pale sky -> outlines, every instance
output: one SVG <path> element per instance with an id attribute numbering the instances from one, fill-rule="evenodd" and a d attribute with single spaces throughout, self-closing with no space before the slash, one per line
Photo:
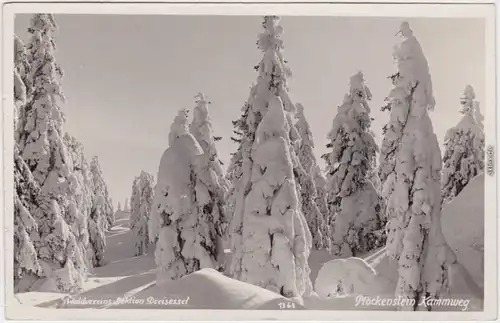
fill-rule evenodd
<path id="1" fill-rule="evenodd" d="M 156 176 L 161 155 L 168 146 L 168 133 L 174 117 L 181 108 L 193 109 L 196 92 L 204 92 L 212 103 L 210 107 L 215 135 L 224 137 L 217 147 L 220 157 L 227 165 L 231 154 L 237 147 L 230 139 L 233 130 L 231 121 L 237 119 L 257 75 L 253 67 L 260 61 L 261 53 L 256 46 L 257 35 L 261 30 L 261 16 L 148 16 L 104 15 L 55 15 L 58 24 L 56 60 L 66 72 L 61 84 L 68 100 L 62 107 L 67 116 L 65 130 L 83 143 L 88 160 L 94 155 L 98 156 L 115 205 L 130 196 L 133 179 L 144 170 Z M 388 119 L 388 112 L 381 112 L 380 108 L 392 85 L 387 78 L 395 69 L 392 52 L 401 19 L 386 18 L 296 17 L 284 16 L 281 21 L 284 31 L 284 55 L 294 76 L 289 82 L 291 100 L 302 103 L 314 136 L 316 157 L 323 167 L 320 155 L 328 151 L 326 137 L 338 107 L 342 102 L 351 75 L 361 69 L 374 97 L 370 103 L 377 143 L 381 142 L 381 129 Z M 447 129 L 459 122 L 459 97 L 468 83 L 475 88 L 477 100 L 483 103 L 485 98 L 485 23 L 480 19 L 444 18 L 421 18 L 408 20 L 428 59 L 437 106 L 431 116 L 440 145 Z M 16 35 L 28 42 L 29 15 L 17 15 L 15 23 Z"/>

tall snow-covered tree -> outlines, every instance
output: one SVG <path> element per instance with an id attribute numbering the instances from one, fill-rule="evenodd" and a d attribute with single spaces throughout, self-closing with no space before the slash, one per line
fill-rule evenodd
<path id="1" fill-rule="evenodd" d="M 35 180 L 40 186 L 40 194 L 46 199 L 41 203 L 46 210 L 37 217 L 40 233 L 39 257 L 43 259 L 42 264 L 45 274 L 52 278 L 52 287 L 67 290 L 78 288 L 88 271 L 85 254 L 85 239 L 87 232 L 84 215 L 78 209 L 75 197 L 80 189 L 78 181 L 73 172 L 73 160 L 64 141 L 64 129 L 65 118 L 59 105 L 64 99 L 59 82 L 63 72 L 56 63 L 54 55 L 55 45 L 53 33 L 58 29 L 52 14 L 34 14 L 28 31 L 33 35 L 27 47 L 30 72 L 27 78 L 32 93 L 17 122 L 17 138 L 21 156 L 29 168 Z M 53 248 L 62 248 L 55 252 Z M 59 226 L 55 231 L 53 226 Z"/>
<path id="2" fill-rule="evenodd" d="M 299 205 L 292 158 L 296 158 L 290 135 L 294 129 L 289 112 L 295 110 L 288 96 L 286 81 L 290 73 L 282 56 L 283 46 L 281 36 L 283 31 L 277 16 L 265 16 L 262 26 L 264 30 L 259 36 L 257 44 L 263 53 L 263 58 L 255 68 L 258 72 L 257 83 L 252 87 L 249 100 L 239 121 L 239 128 L 242 133 L 240 147 L 242 171 L 235 190 L 235 206 L 230 228 L 232 256 L 230 272 L 233 278 L 248 282 L 277 292 L 288 297 L 300 297 L 310 293 L 312 288 L 309 276 L 309 269 L 307 261 L 311 247 L 311 234 Z M 259 125 L 266 120 L 263 126 Z"/>
<path id="3" fill-rule="evenodd" d="M 209 190 L 205 192 L 198 192 L 200 196 L 205 198 L 204 200 L 198 199 L 199 213 L 210 219 L 215 223 L 218 236 L 225 237 L 229 223 L 226 213 L 225 200 L 228 193 L 228 189 L 229 185 L 224 176 L 224 172 L 216 149 L 208 106 L 210 102 L 206 100 L 204 94 L 200 93 L 196 96 L 196 106 L 193 111 L 193 120 L 190 126 L 190 131 L 203 149 L 204 154 L 196 159 L 196 171 L 198 180 L 202 182 L 201 188 L 205 187 Z"/>
<path id="4" fill-rule="evenodd" d="M 484 131 L 482 123 L 482 117 L 479 110 L 479 103 L 475 99 L 474 87 L 467 85 L 461 98 L 461 108 L 460 112 L 463 116 L 459 123 L 454 127 L 447 131 L 444 144 L 445 148 L 443 159 L 442 182 L 442 193 L 443 203 L 447 203 L 460 193 L 472 178 L 476 176 L 484 170 L 484 144 L 485 140 Z"/>
<path id="5" fill-rule="evenodd" d="M 135 256 L 143 255 L 147 253 L 150 239 L 148 231 L 148 226 L 154 194 L 154 179 L 152 175 L 143 171 L 142 171 L 140 175 L 135 178 L 132 189 L 131 204 L 130 227 L 133 233 L 135 240 Z"/>
<path id="6" fill-rule="evenodd" d="M 38 226 L 32 214 L 36 210 L 37 204 L 37 196 L 39 192 L 39 186 L 34 180 L 28 167 L 20 156 L 17 143 L 14 143 L 14 235 L 14 287 L 16 292 L 28 290 L 33 283 L 40 278 L 43 274 L 42 268 L 38 260 L 38 255 L 33 240 L 37 238 Z M 25 83 L 26 81 L 22 76 L 25 70 L 26 56 L 25 45 L 15 35 L 14 46 L 15 51 L 14 82 L 14 100 L 16 107 L 16 111 L 23 109 L 26 102 L 27 92 Z M 16 125 L 19 113 L 16 113 L 14 117 L 14 125 Z"/>
<path id="7" fill-rule="evenodd" d="M 217 223 L 209 217 L 210 212 L 200 212 L 200 206 L 204 205 L 209 191 L 199 176 L 197 160 L 203 156 L 203 150 L 194 137 L 188 130 L 187 121 L 187 111 L 181 110 L 173 122 L 169 136 L 169 147 L 161 157 L 153 203 L 152 221 L 158 225 L 154 230 L 150 231 L 153 236 L 158 236 L 155 254 L 155 259 L 158 269 L 157 282 L 173 280 L 203 268 L 218 268 L 218 245 L 218 236 L 215 228 Z"/>
<path id="8" fill-rule="evenodd" d="M 329 232 L 326 220 L 327 213 L 322 213 L 317 203 L 325 203 L 318 194 L 316 186 L 318 165 L 313 151 L 314 147 L 314 142 L 312 133 L 304 114 L 304 107 L 299 102 L 296 106 L 297 110 L 296 115 L 297 119 L 296 126 L 298 132 L 301 139 L 298 144 L 298 148 L 296 151 L 299 161 L 304 170 L 304 184 L 300 191 L 302 205 L 302 209 L 312 235 L 313 243 L 314 247 L 318 250 L 325 248 L 329 250 L 329 240 L 328 242 Z"/>
<path id="9" fill-rule="evenodd" d="M 94 200 L 94 210 L 97 204 L 101 205 L 99 210 L 100 216 L 104 217 L 106 221 L 103 222 L 106 229 L 113 224 L 115 215 L 114 213 L 112 200 L 111 199 L 106 181 L 97 156 L 94 156 L 91 161 L 90 165 L 90 169 L 92 180 L 92 184 L 94 196 L 95 199 L 99 198 L 104 200 L 97 203 Z M 120 208 L 120 204 L 118 204 L 118 208 Z"/>
<path id="10" fill-rule="evenodd" d="M 399 267 L 398 271 L 399 275 L 395 295 L 409 299 L 415 299 L 416 307 L 403 309 L 415 309 L 422 304 L 421 297 L 438 298 L 448 285 L 447 263 L 454 261 L 454 255 L 447 246 L 442 233 L 440 220 L 441 212 L 440 174 L 441 168 L 441 156 L 436 136 L 433 131 L 432 123 L 427 110 L 433 110 L 435 105 L 429 68 L 421 47 L 407 22 L 402 22 L 401 27 L 402 40 L 394 50 L 394 56 L 398 67 L 397 72 L 391 77 L 394 85 L 387 98 L 388 104 L 384 109 L 390 110 L 390 121 L 384 128 L 384 136 L 381 149 L 379 174 L 383 185 L 383 194 L 387 202 L 386 211 L 388 219 L 387 227 L 387 254 L 397 260 Z"/>
<path id="11" fill-rule="evenodd" d="M 337 255 L 344 256 L 354 256 L 359 252 L 368 251 L 368 234 L 379 228 L 379 214 L 377 213 L 378 195 L 373 185 L 368 178 L 375 165 L 376 154 L 378 150 L 373 134 L 370 130 L 370 109 L 367 101 L 371 100 L 371 92 L 367 86 L 362 73 L 358 72 L 350 78 L 350 91 L 345 95 L 343 104 L 339 106 L 337 114 L 333 121 L 332 128 L 328 135 L 332 152 L 326 155 L 327 171 L 327 177 L 329 188 L 328 202 L 331 211 L 335 212 L 334 227 L 332 239 L 332 252 Z"/>

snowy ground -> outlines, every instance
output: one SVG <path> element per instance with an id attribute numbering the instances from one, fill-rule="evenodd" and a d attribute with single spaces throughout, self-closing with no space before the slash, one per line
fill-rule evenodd
<path id="1" fill-rule="evenodd" d="M 312 251 L 309 260 L 312 281 L 320 297 L 314 296 L 304 299 L 303 306 L 264 289 L 228 278 L 214 270 L 205 269 L 177 280 L 159 285 L 155 284 L 155 264 L 152 254 L 134 258 L 134 236 L 128 227 L 129 213 L 122 212 L 117 215 L 115 225 L 107 232 L 106 265 L 96 268 L 84 286 L 84 291 L 77 295 L 33 292 L 15 294 L 20 304 L 49 308 L 166 308 L 231 309 L 278 309 L 285 304 L 297 309 L 363 310 L 395 310 L 393 307 L 362 306 L 356 296 L 361 294 L 371 297 L 393 297 L 397 275 L 396 267 L 386 256 L 383 248 L 357 258 L 334 260 L 326 251 Z M 444 233 L 450 245 L 468 272 L 472 273 L 470 281 L 476 282 L 482 294 L 482 260 L 483 254 L 481 245 L 483 232 L 481 227 L 483 210 L 482 202 L 484 177 L 479 176 L 463 191 L 457 199 L 446 206 L 443 212 Z M 351 296 L 323 299 L 326 295 L 332 293 L 333 287 L 351 291 Z M 469 282 L 458 273 L 461 280 L 467 285 Z"/>

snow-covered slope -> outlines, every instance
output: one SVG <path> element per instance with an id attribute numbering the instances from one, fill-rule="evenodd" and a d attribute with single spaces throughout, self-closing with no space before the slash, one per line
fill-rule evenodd
<path id="1" fill-rule="evenodd" d="M 444 236 L 451 249 L 455 252 L 459 262 L 463 265 L 472 276 L 477 285 L 482 288 L 484 285 L 484 270 L 483 266 L 484 256 L 484 173 L 471 180 L 471 181 L 457 197 L 443 207 L 441 223 Z"/>
<path id="2" fill-rule="evenodd" d="M 132 304 L 130 302 L 110 307 L 111 308 L 146 308 L 169 309 L 167 308 L 188 309 L 193 308 L 202 309 L 280 309 L 279 303 L 287 304 L 292 302 L 284 297 L 260 287 L 229 278 L 214 269 L 205 268 L 176 280 L 156 285 L 146 289 L 134 296 L 136 300 L 140 300 L 143 304 Z M 294 302 L 295 309 L 301 308 L 300 304 Z M 167 303 L 171 300 L 171 304 Z"/>

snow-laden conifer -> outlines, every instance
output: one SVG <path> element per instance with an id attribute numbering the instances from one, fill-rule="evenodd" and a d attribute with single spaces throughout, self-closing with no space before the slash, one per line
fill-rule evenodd
<path id="1" fill-rule="evenodd" d="M 135 178 L 132 189 L 130 217 L 130 225 L 135 241 L 135 255 L 137 256 L 142 255 L 147 253 L 150 240 L 149 236 L 148 227 L 154 193 L 154 180 L 152 175 L 143 171 L 142 171 L 140 175 Z"/>
<path id="2" fill-rule="evenodd" d="M 312 132 L 304 114 L 304 107 L 299 102 L 296 106 L 296 115 L 297 121 L 295 125 L 300 138 L 296 152 L 299 161 L 304 171 L 304 184 L 301 188 L 300 193 L 301 197 L 302 209 L 312 235 L 313 242 L 313 246 L 318 250 L 329 247 L 328 237 L 330 236 L 326 221 L 327 213 L 323 213 L 319 207 L 318 203 L 326 203 L 318 194 L 316 185 L 318 180 L 318 165 L 313 151 L 314 147 L 314 142 Z M 322 205 L 324 208 L 326 205 Z"/>
<path id="3" fill-rule="evenodd" d="M 62 288 L 66 290 L 72 290 L 80 286 L 88 271 L 85 253 L 85 248 L 87 231 L 85 215 L 78 209 L 76 197 L 81 188 L 74 171 L 74 167 L 72 157 L 64 140 L 64 127 L 65 119 L 59 104 L 65 101 L 59 83 L 62 71 L 56 63 L 54 55 L 55 45 L 53 34 L 57 28 L 54 18 L 51 14 L 34 14 L 28 31 L 33 35 L 27 47 L 27 56 L 30 67 L 27 79 L 32 93 L 17 122 L 17 139 L 21 156 L 31 171 L 34 179 L 40 186 L 40 194 L 44 200 L 39 203 L 43 211 L 36 217 L 40 234 L 39 257 L 43 259 L 42 265 L 45 273 L 52 281 L 52 286 L 47 288 Z M 54 248 L 61 248 L 57 252 L 53 252 Z"/>
<path id="4" fill-rule="evenodd" d="M 28 98 L 31 92 L 31 85 L 28 79 L 29 71 L 30 68 L 27 57 L 27 53 L 25 44 L 14 34 L 14 101 L 15 105 L 14 116 L 14 129 L 17 129 L 17 122 L 20 114 L 23 113 L 24 106 L 27 102 L 29 98 Z M 16 143 L 18 140 L 18 136 L 16 131 L 15 137 Z"/>
<path id="5" fill-rule="evenodd" d="M 169 136 L 169 147 L 161 157 L 153 202 L 152 221 L 158 226 L 151 229 L 151 234 L 158 237 L 155 252 L 155 260 L 158 267 L 157 282 L 176 279 L 203 268 L 218 268 L 219 247 L 216 227 L 217 223 L 208 217 L 208 213 L 204 212 L 200 213 L 200 206 L 205 204 L 209 190 L 199 177 L 200 171 L 197 160 L 203 157 L 203 150 L 194 137 L 188 130 L 187 121 L 187 111 L 181 110 L 173 122 Z"/>
<path id="6" fill-rule="evenodd" d="M 100 206 L 100 213 L 106 221 L 103 222 L 105 228 L 109 228 L 109 226 L 113 224 L 115 215 L 113 208 L 113 204 L 109 193 L 108 186 L 104 178 L 104 175 L 100 165 L 98 157 L 94 156 L 91 161 L 90 165 L 90 169 L 92 180 L 92 184 L 94 196 L 95 199 L 102 198 L 103 200 L 99 202 Z M 118 207 L 120 210 L 120 203 L 118 203 Z M 96 201 L 94 201 L 94 205 L 97 205 Z"/>
<path id="7" fill-rule="evenodd" d="M 33 240 L 38 240 L 38 226 L 31 212 L 37 212 L 38 202 L 39 186 L 34 180 L 29 169 L 20 156 L 16 144 L 14 154 L 14 265 L 13 269 L 14 273 L 14 287 L 16 291 L 24 291 L 29 289 L 30 285 L 42 276 L 43 273 L 42 268 L 38 260 L 38 255 Z"/>
<path id="8" fill-rule="evenodd" d="M 199 197 L 198 204 L 201 213 L 206 214 L 203 216 L 212 220 L 216 225 L 217 235 L 221 237 L 225 237 L 228 225 L 227 209 L 225 205 L 225 199 L 228 193 L 229 185 L 225 178 L 223 169 L 215 145 L 216 139 L 213 135 L 210 114 L 208 109 L 210 102 L 207 101 L 203 93 L 199 93 L 196 97 L 196 105 L 193 111 L 193 119 L 190 125 L 190 131 L 203 149 L 203 155 L 196 158 L 196 167 L 197 179 L 203 184 L 197 187 L 201 189 L 205 187 L 208 191 L 202 192 L 198 192 Z"/>
<path id="9" fill-rule="evenodd" d="M 474 87 L 467 85 L 461 98 L 461 108 L 460 112 L 463 116 L 459 123 L 454 127 L 447 131 L 444 144 L 445 148 L 443 159 L 442 182 L 442 193 L 443 203 L 447 203 L 460 193 L 472 178 L 476 176 L 484 170 L 484 144 L 485 140 L 482 122 L 483 118 L 479 110 L 479 103 L 475 99 Z"/>
<path id="10" fill-rule="evenodd" d="M 368 103 L 371 98 L 371 92 L 367 86 L 362 73 L 358 72 L 350 78 L 350 91 L 345 95 L 343 104 L 339 108 L 328 136 L 332 152 L 326 156 L 329 191 L 328 201 L 330 208 L 335 214 L 332 242 L 332 252 L 337 255 L 346 256 L 354 256 L 359 252 L 368 251 L 368 234 L 378 229 L 379 224 L 378 203 L 378 195 L 373 185 L 368 178 L 375 166 L 376 153 L 378 149 L 373 134 L 370 130 L 370 109 Z"/>
<path id="11" fill-rule="evenodd" d="M 277 16 L 265 16 L 263 24 L 264 31 L 259 35 L 257 44 L 263 53 L 263 58 L 255 68 L 259 72 L 256 84 L 252 87 L 248 103 L 244 108 L 244 118 L 240 119 L 242 134 L 240 147 L 242 172 L 241 177 L 237 182 L 234 213 L 230 226 L 232 255 L 230 273 L 234 278 L 264 287 L 290 297 L 300 297 L 310 293 L 312 288 L 307 261 L 311 247 L 311 236 L 305 218 L 300 209 L 294 172 L 294 164 L 297 158 L 291 139 L 299 139 L 291 121 L 291 113 L 295 112 L 287 91 L 286 80 L 290 73 L 282 56 L 283 46 L 281 36 L 283 31 Z"/>
<path id="12" fill-rule="evenodd" d="M 387 228 L 387 242 L 386 246 L 388 255 L 398 261 L 398 280 L 395 294 L 404 298 L 417 300 L 414 308 L 422 305 L 420 297 L 438 298 L 446 289 L 448 283 L 447 264 L 456 261 L 453 254 L 446 245 L 441 228 L 441 197 L 440 186 L 441 154 L 428 112 L 434 109 L 435 104 L 428 64 L 421 47 L 406 21 L 401 26 L 402 41 L 395 47 L 394 56 L 399 70 L 392 77 L 394 87 L 388 95 L 388 105 L 384 108 L 390 109 L 390 122 L 385 126 L 380 158 L 380 177 L 383 187 L 383 194 L 387 202 L 386 211 L 388 219 Z"/>

